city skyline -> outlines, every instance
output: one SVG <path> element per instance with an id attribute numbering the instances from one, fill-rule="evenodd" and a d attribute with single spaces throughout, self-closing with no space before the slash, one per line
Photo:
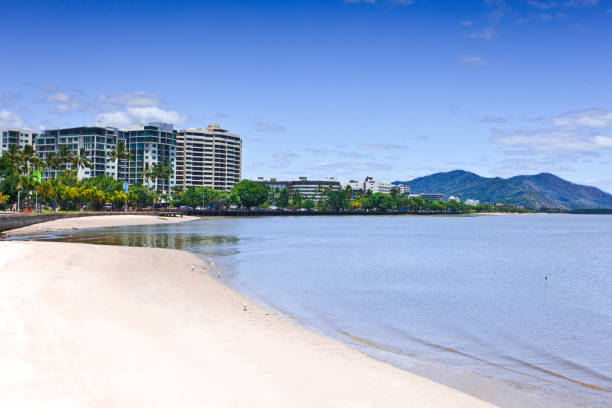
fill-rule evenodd
<path id="1" fill-rule="evenodd" d="M 131 123 L 168 122 L 180 129 L 218 123 L 243 137 L 243 178 L 335 177 L 344 180 L 373 176 L 379 180 L 406 180 L 435 172 L 461 168 L 487 177 L 550 172 L 577 183 L 594 185 L 610 192 L 612 185 L 609 169 L 612 158 L 612 89 L 607 72 L 611 62 L 612 3 L 604 0 L 516 1 L 495 0 L 462 2 L 352 0 L 308 2 L 177 2 L 119 3 L 68 2 L 52 5 L 4 5 L 7 20 L 1 29 L 6 39 L 5 62 L 0 69 L 0 127 L 27 127 L 33 129 L 102 125 L 125 127 Z"/>

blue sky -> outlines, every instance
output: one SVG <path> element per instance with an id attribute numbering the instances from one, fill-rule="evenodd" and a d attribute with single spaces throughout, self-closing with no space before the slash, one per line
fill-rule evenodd
<path id="1" fill-rule="evenodd" d="M 461 168 L 486 176 L 503 176 L 549 171 L 575 182 L 593 184 L 612 193 L 612 0 L 509 0 L 437 1 L 433 0 L 241 1 L 103 1 L 30 2 L 6 1 L 2 3 L 2 62 L 0 66 L 0 125 L 38 129 L 89 124 L 123 125 L 154 120 L 172 121 L 177 128 L 202 127 L 214 121 L 244 137 L 243 176 L 251 179 L 258 176 L 283 178 L 335 176 L 342 180 L 361 179 L 368 175 L 384 181 L 405 180 L 435 172 Z"/>

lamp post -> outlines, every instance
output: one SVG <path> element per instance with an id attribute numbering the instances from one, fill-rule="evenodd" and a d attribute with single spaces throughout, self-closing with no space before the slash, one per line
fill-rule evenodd
<path id="1" fill-rule="evenodd" d="M 18 197 L 17 208 L 17 212 L 20 212 L 20 194 L 23 189 L 23 188 L 20 184 L 17 188 L 18 192 Z"/>

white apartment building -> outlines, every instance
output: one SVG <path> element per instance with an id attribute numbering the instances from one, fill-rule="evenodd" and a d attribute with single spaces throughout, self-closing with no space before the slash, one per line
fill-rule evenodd
<path id="1" fill-rule="evenodd" d="M 120 168 L 118 172 L 120 175 L 119 179 L 125 177 L 130 185 L 143 184 L 143 172 L 147 166 L 150 170 L 157 164 L 162 163 L 167 160 L 174 170 L 171 176 L 168 180 L 156 179 L 149 179 L 147 182 L 148 186 L 169 194 L 176 183 L 177 174 L 176 169 L 176 153 L 177 133 L 172 124 L 157 122 L 152 122 L 147 125 L 134 125 L 127 129 L 120 130 L 118 134 L 118 139 L 125 141 L 130 157 L 126 164 L 127 169 Z M 123 172 L 125 176 L 121 175 Z"/>
<path id="2" fill-rule="evenodd" d="M 372 177 L 367 176 L 363 184 L 363 191 L 370 191 L 373 193 L 377 193 L 390 194 L 393 187 L 392 183 L 387 182 L 383 182 L 377 181 Z"/>
<path id="3" fill-rule="evenodd" d="M 108 153 L 116 146 L 118 133 L 117 128 L 107 127 L 76 127 L 74 128 L 67 128 L 47 130 L 35 138 L 35 147 L 38 157 L 44 160 L 48 159 L 50 153 L 58 155 L 62 146 L 66 146 L 74 156 L 78 154 L 82 147 L 87 151 L 88 159 L 91 163 L 91 167 L 77 169 L 77 174 L 79 179 L 95 177 L 99 175 L 105 175 L 116 176 L 115 162 L 108 162 Z M 56 170 L 48 169 L 43 174 L 44 178 L 53 177 Z M 72 164 L 65 164 L 62 169 L 70 169 Z"/>
<path id="4" fill-rule="evenodd" d="M 3 152 L 8 150 L 11 145 L 15 145 L 21 150 L 27 145 L 34 146 L 35 140 L 39 133 L 35 131 L 25 129 L 11 128 L 0 128 L 0 157 Z"/>
<path id="5" fill-rule="evenodd" d="M 410 185 L 406 184 L 395 184 L 394 187 L 395 188 L 399 191 L 400 194 L 405 195 L 409 195 L 411 190 L 410 187 Z"/>
<path id="6" fill-rule="evenodd" d="M 221 128 L 218 123 L 208 125 L 206 129 L 196 128 L 189 128 L 178 132 L 176 142 L 177 149 L 176 184 L 184 188 L 193 186 L 200 187 L 208 187 L 218 190 L 229 192 L 241 179 L 242 140 L 240 136 Z"/>

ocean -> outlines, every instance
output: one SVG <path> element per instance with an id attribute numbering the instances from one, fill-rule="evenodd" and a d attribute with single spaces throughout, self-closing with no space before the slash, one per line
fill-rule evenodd
<path id="1" fill-rule="evenodd" d="M 311 330 L 335 338 L 376 358 L 506 407 L 575 406 L 612 407 L 612 216 L 531 214 L 491 216 L 335 216 L 212 218 L 178 224 L 106 228 L 73 232 L 43 234 L 27 238 L 104 244 L 149 246 L 184 249 L 215 261 L 214 276 L 237 291 Z"/>

